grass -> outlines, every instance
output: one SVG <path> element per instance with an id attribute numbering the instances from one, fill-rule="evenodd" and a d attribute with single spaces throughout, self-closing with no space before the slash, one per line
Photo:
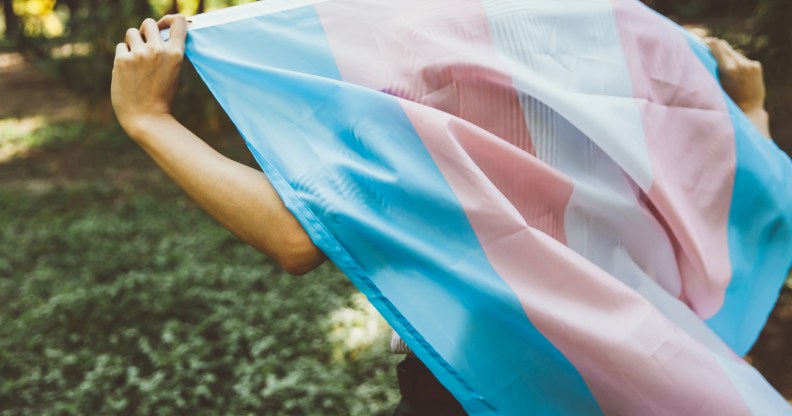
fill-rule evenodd
<path id="1" fill-rule="evenodd" d="M 29 135 L 13 136 L 29 146 L 0 165 L 0 415 L 111 414 L 173 414 L 356 415 L 389 414 L 397 398 L 392 356 L 387 350 L 388 328 L 343 276 L 330 265 L 300 279 L 282 273 L 265 258 L 218 226 L 166 179 L 140 151 L 113 128 L 68 124 L 34 128 Z M 241 148 L 227 145 L 224 152 L 243 154 Z M 43 127 L 47 133 L 32 138 Z"/>

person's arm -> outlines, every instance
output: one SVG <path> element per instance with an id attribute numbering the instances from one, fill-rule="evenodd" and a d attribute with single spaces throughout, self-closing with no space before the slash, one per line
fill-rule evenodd
<path id="1" fill-rule="evenodd" d="M 727 93 L 749 118 L 759 131 L 769 138 L 771 137 L 769 126 L 769 116 L 765 109 L 765 101 L 766 93 L 761 63 L 749 59 L 737 51 L 727 42 L 721 39 L 713 38 L 704 38 L 705 42 L 709 47 L 718 64 L 722 86 Z"/>
<path id="2" fill-rule="evenodd" d="M 299 275 L 310 271 L 326 260 L 322 252 L 314 245 L 305 231 L 283 202 L 263 173 L 227 158 L 213 149 L 173 118 L 170 107 L 178 82 L 179 69 L 183 58 L 187 26 L 186 18 L 178 15 L 165 17 L 158 23 L 151 19 L 145 20 L 140 30 L 128 29 L 125 42 L 117 45 L 111 92 L 114 109 L 122 127 L 183 190 L 221 224 L 250 245 L 273 258 L 287 272 Z M 171 34 L 168 41 L 161 40 L 160 29 L 171 27 Z"/>

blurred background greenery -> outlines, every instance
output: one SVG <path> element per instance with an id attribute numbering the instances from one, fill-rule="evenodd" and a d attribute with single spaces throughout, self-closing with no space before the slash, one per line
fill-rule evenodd
<path id="1" fill-rule="evenodd" d="M 290 277 L 214 223 L 155 167 L 115 124 L 107 97 L 114 49 L 128 27 L 137 27 L 143 18 L 176 11 L 192 14 L 248 1 L 215 0 L 0 0 L 0 281 L 0 415 L 164 414 L 387 415 L 398 397 L 393 366 L 398 359 L 387 352 L 389 332 L 384 322 L 338 271 L 328 264 L 306 277 Z M 680 23 L 708 29 L 765 64 L 773 135 L 782 148 L 792 149 L 792 118 L 784 116 L 792 102 L 792 5 L 786 0 L 646 0 L 650 5 Z M 255 164 L 229 122 L 189 65 L 185 65 L 181 89 L 174 105 L 177 117 L 225 154 L 251 165 Z M 792 398 L 792 297 L 787 287 L 750 359 L 787 398 Z"/>

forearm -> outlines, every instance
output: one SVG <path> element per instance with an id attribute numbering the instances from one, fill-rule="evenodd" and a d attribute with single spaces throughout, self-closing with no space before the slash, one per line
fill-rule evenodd
<path id="1" fill-rule="evenodd" d="M 151 116 L 127 129 L 132 137 L 173 180 L 208 213 L 225 227 L 253 247 L 270 256 L 291 274 L 302 274 L 313 269 L 324 261 L 325 257 L 313 244 L 305 231 L 284 204 L 265 175 L 261 172 L 227 158 L 213 149 L 169 115 Z"/>
<path id="2" fill-rule="evenodd" d="M 149 154 L 162 169 L 217 221 L 258 250 L 270 256 L 292 274 L 302 274 L 316 267 L 325 260 L 323 253 L 312 243 L 308 235 L 284 204 L 264 174 L 222 156 L 175 120 L 170 114 L 170 105 L 178 84 L 179 71 L 184 55 L 188 21 L 182 15 L 167 15 L 158 22 L 146 18 L 139 30 L 132 28 L 127 30 L 125 42 L 117 44 L 111 88 L 111 97 L 118 120 L 131 137 Z M 170 38 L 166 41 L 162 39 L 160 31 L 170 27 Z"/>

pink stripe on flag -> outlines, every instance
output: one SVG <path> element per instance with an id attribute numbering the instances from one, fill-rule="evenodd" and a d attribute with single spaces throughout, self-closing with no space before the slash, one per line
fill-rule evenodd
<path id="1" fill-rule="evenodd" d="M 648 195 L 674 244 L 683 285 L 681 297 L 704 319 L 713 316 L 722 305 L 731 274 L 727 235 L 727 225 L 735 173 L 734 133 L 722 91 L 715 80 L 694 55 L 682 33 L 675 27 L 663 21 L 647 8 L 635 0 L 613 0 L 622 43 L 630 72 L 634 93 L 642 112 L 645 135 L 653 164 L 654 181 Z"/>
<path id="2" fill-rule="evenodd" d="M 482 172 L 467 151 L 492 152 L 491 158 L 503 161 L 490 168 L 505 172 L 515 169 L 530 178 L 530 193 L 535 201 L 545 201 L 549 210 L 562 208 L 564 203 L 557 188 L 570 185 L 540 163 L 529 158 L 505 158 L 502 153 L 510 150 L 492 146 L 499 140 L 482 130 L 440 112 L 402 100 L 404 109 L 442 173 L 460 201 L 491 264 L 517 296 L 531 322 L 579 371 L 606 414 L 701 415 L 727 415 L 750 414 L 738 391 L 731 383 L 711 353 L 665 317 L 643 297 L 557 241 L 530 227 L 516 211 L 510 202 L 487 178 L 492 172 Z"/>
<path id="3" fill-rule="evenodd" d="M 433 126 L 437 129 L 443 129 L 442 136 L 448 138 L 444 146 L 435 146 L 430 152 L 434 160 L 442 159 L 444 166 L 454 166 L 454 172 L 472 176 L 458 179 L 463 183 L 469 179 L 468 185 L 471 192 L 480 184 L 490 190 L 491 194 L 483 193 L 467 201 L 467 207 L 474 206 L 484 212 L 490 221 L 518 224 L 512 231 L 516 232 L 528 225 L 543 232 L 564 243 L 564 211 L 572 194 L 573 184 L 570 179 L 533 156 L 463 120 L 443 114 Z M 508 237 L 507 227 L 492 227 L 507 234 L 478 234 L 480 242 L 496 242 Z M 427 108 L 419 105 L 411 105 L 405 109 L 422 138 L 420 124 L 416 124 L 412 118 L 416 108 Z M 423 124 L 433 122 L 419 117 Z M 493 205 L 494 199 L 500 202 Z M 499 209 L 490 211 L 493 206 Z M 449 171 L 441 169 L 444 174 Z"/>
<path id="4" fill-rule="evenodd" d="M 509 73 L 504 70 L 492 45 L 489 23 L 486 13 L 479 1 L 471 0 L 428 2 L 420 0 L 372 3 L 371 1 L 337 1 L 316 5 L 317 10 L 344 80 L 433 107 L 471 122 L 529 153 L 534 154 L 528 127 Z M 415 27 L 425 29 L 416 32 Z"/>

